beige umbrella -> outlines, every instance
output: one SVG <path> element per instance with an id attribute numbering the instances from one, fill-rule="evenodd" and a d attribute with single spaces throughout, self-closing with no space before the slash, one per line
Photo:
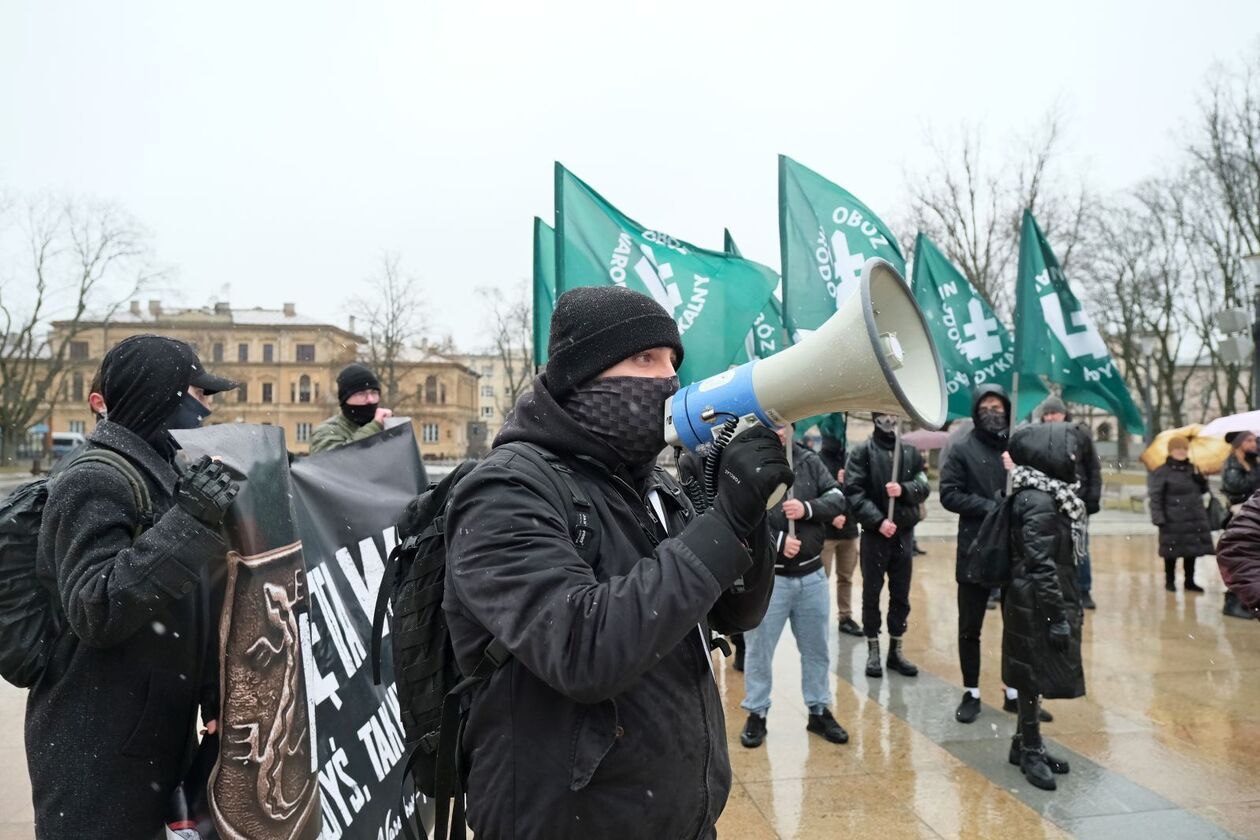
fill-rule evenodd
<path id="1" fill-rule="evenodd" d="M 1141 459 L 1148 470 L 1152 471 L 1164 464 L 1168 457 L 1168 441 L 1174 437 L 1179 436 L 1187 438 L 1190 444 L 1189 459 L 1203 474 L 1210 475 L 1219 473 L 1230 453 L 1230 448 L 1223 438 L 1202 434 L 1203 426 L 1199 424 L 1192 424 L 1181 428 L 1166 430 L 1160 433 L 1143 453 Z"/>

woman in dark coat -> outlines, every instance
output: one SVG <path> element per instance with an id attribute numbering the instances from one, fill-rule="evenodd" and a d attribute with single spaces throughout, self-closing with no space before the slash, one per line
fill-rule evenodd
<path id="1" fill-rule="evenodd" d="M 1197 556 L 1214 554 L 1215 550 L 1203 498 L 1208 489 L 1208 481 L 1188 459 L 1189 441 L 1186 437 L 1176 436 L 1169 440 L 1167 461 L 1148 476 L 1148 491 L 1152 521 L 1159 529 L 1160 544 L 1158 553 L 1164 558 L 1166 591 L 1175 592 L 1175 567 L 1177 557 L 1183 558 L 1184 587 L 1187 592 L 1201 592 L 1205 591 L 1193 581 Z"/>
<path id="2" fill-rule="evenodd" d="M 1009 453 L 1016 466 L 1012 473 L 1011 540 L 1011 580 L 1003 595 L 1004 623 L 1002 653 L 1003 682 L 1019 692 L 1018 728 L 1011 744 L 1010 759 L 1033 785 L 1048 790 L 1055 790 L 1054 774 L 1068 773 L 1069 764 L 1046 753 L 1039 730 L 1039 698 L 1068 699 L 1085 695 L 1081 650 L 1081 605 L 1076 570 L 1077 553 L 1084 549 L 1085 505 L 1075 493 L 1077 433 L 1069 423 L 1058 422 L 1022 427 L 1011 438 Z"/>

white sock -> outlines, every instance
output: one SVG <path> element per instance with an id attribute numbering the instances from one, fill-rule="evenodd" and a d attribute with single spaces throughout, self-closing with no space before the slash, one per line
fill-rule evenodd
<path id="1" fill-rule="evenodd" d="M 966 687 L 965 689 L 970 695 L 976 699 L 980 699 L 980 691 L 978 687 Z"/>
<path id="2" fill-rule="evenodd" d="M 1018 699 L 1018 691 L 1013 688 L 1007 687 L 1005 690 L 1006 699 L 1010 700 L 1014 700 Z"/>

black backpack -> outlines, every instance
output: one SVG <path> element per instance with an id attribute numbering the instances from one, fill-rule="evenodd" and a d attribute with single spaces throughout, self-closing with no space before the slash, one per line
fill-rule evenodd
<path id="1" fill-rule="evenodd" d="M 991 587 L 1002 587 L 1011 582 L 1011 510 L 1019 490 L 1005 496 L 996 507 L 986 515 L 973 541 L 966 551 L 960 577 L 966 582 Z"/>
<path id="2" fill-rule="evenodd" d="M 40 529 L 50 485 L 76 465 L 88 462 L 108 464 L 122 472 L 132 487 L 142 517 L 136 536 L 151 522 L 152 509 L 147 485 L 134 466 L 123 456 L 106 449 L 90 449 L 79 452 L 57 477 L 36 479 L 20 486 L 0 503 L 0 676 L 18 688 L 29 688 L 37 682 L 45 669 L 47 659 L 60 631 L 60 609 L 52 595 L 35 575 Z"/>
<path id="3" fill-rule="evenodd" d="M 470 461 L 464 463 L 409 504 L 398 527 L 400 541 L 387 560 L 376 605 L 371 640 L 371 655 L 374 682 L 380 684 L 381 641 L 387 609 L 392 610 L 392 660 L 406 747 L 404 794 L 408 775 L 417 789 L 436 803 L 435 840 L 451 837 L 464 838 L 463 768 L 459 765 L 459 746 L 471 688 L 487 680 L 511 656 L 498 640 L 491 640 L 475 670 L 465 678 L 459 670 L 442 607 L 446 567 L 445 514 L 455 486 L 478 465 Z M 599 549 L 599 535 L 591 504 L 567 465 L 545 450 L 521 441 L 498 447 L 516 453 L 538 467 L 540 473 L 551 477 L 568 518 L 571 536 L 583 559 L 591 564 Z M 414 840 L 416 834 L 410 820 L 404 819 L 405 833 Z M 449 801 L 454 798 L 454 811 L 448 824 Z"/>

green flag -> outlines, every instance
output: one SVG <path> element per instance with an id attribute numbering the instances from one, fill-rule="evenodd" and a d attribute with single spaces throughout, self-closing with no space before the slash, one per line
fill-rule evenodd
<path id="1" fill-rule="evenodd" d="M 555 172 L 558 292 L 587 285 L 617 285 L 650 295 L 676 319 L 686 352 L 679 376 L 684 385 L 727 370 L 743 346 L 750 326 L 762 311 L 778 280 L 770 268 L 738 257 L 699 248 L 661 232 L 647 229 L 620 212 L 557 162 Z"/>
<path id="2" fill-rule="evenodd" d="M 736 365 L 743 364 L 754 359 L 767 358 L 785 346 L 786 334 L 782 321 L 781 305 L 776 297 L 772 294 L 755 320 L 745 339 L 744 343 L 732 363 Z M 742 256 L 728 229 L 724 229 L 724 249 L 727 254 L 738 257 Z"/>
<path id="3" fill-rule="evenodd" d="M 556 291 L 555 260 L 555 230 L 535 216 L 533 229 L 533 337 L 535 366 L 546 365 L 550 320 L 555 304 Z"/>
<path id="4" fill-rule="evenodd" d="M 793 337 L 801 330 L 815 330 L 826 321 L 856 288 L 864 262 L 874 256 L 885 259 L 904 276 L 905 262 L 894 235 L 874 213 L 850 193 L 787 157 L 779 155 L 779 216 L 784 319 Z"/>
<path id="5" fill-rule="evenodd" d="M 977 386 L 990 383 L 1000 385 L 1010 394 L 1014 368 L 1014 348 L 1010 333 L 994 314 L 988 303 L 927 236 L 921 233 L 917 236 L 914 252 L 912 290 L 927 322 L 942 362 L 948 399 L 948 414 L 951 419 L 972 416 L 972 390 Z M 1030 400 L 1040 401 L 1047 393 L 1038 378 L 1027 378 L 1021 384 L 1021 403 Z"/>
<path id="6" fill-rule="evenodd" d="M 1080 304 L 1049 245 L 1031 213 L 1025 210 L 1022 218 L 1015 313 L 1015 370 L 1021 374 L 1020 388 L 1022 393 L 1025 380 L 1041 375 L 1062 385 L 1062 399 L 1099 407 L 1117 416 L 1129 432 L 1144 434 L 1145 424 L 1102 337 Z M 1021 392 L 1020 407 L 1028 405 Z"/>

